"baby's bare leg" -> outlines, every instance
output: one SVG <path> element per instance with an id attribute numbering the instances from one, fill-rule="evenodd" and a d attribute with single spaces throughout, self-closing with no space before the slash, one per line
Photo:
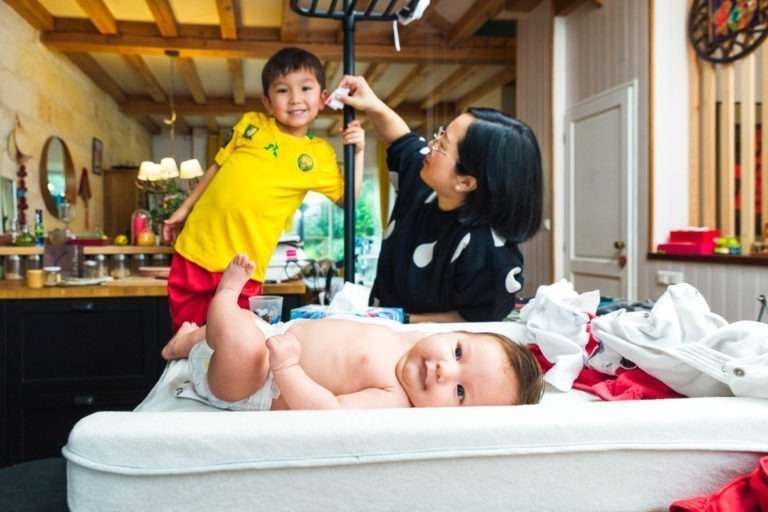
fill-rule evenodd
<path id="1" fill-rule="evenodd" d="M 237 254 L 224 272 L 208 311 L 206 341 L 214 351 L 209 367 L 208 376 L 210 387 L 217 398 L 228 401 L 237 401 L 248 397 L 261 388 L 268 374 L 268 356 L 263 333 L 254 322 L 254 316 L 250 311 L 240 308 L 237 301 L 243 286 L 248 280 L 256 265 L 245 255 Z"/>
<path id="2" fill-rule="evenodd" d="M 197 326 L 197 324 L 192 322 L 183 322 L 179 329 L 163 349 L 161 353 L 162 357 L 166 360 L 180 359 L 188 357 L 192 347 L 201 341 L 205 338 L 206 328 Z"/>

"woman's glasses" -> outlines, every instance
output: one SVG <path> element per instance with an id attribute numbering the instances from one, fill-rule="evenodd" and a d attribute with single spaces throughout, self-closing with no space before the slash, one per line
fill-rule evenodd
<path id="1" fill-rule="evenodd" d="M 448 157 L 455 161 L 457 165 L 461 165 L 460 164 L 459 160 L 451 155 L 441 148 L 440 143 L 441 139 L 445 133 L 445 129 L 442 125 L 437 128 L 437 131 L 433 135 L 433 139 L 427 144 L 431 151 L 436 152 Z"/>

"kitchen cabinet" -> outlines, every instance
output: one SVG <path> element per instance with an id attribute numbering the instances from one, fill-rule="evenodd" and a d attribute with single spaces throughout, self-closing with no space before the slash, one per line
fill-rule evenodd
<path id="1" fill-rule="evenodd" d="M 71 429 L 78 420 L 91 413 L 104 410 L 130 410 L 140 403 L 156 382 L 164 366 L 159 352 L 170 337 L 170 322 L 166 297 L 85 298 L 6 300 L 0 306 L 3 323 L 1 360 L 3 381 L 0 385 L 0 411 L 6 419 L 1 431 L 0 466 L 36 459 L 59 456 Z"/>
<path id="2" fill-rule="evenodd" d="M 137 188 L 135 181 L 138 174 L 138 168 L 127 166 L 125 167 L 115 167 L 105 170 L 103 176 L 103 199 L 104 223 L 103 232 L 111 239 L 120 234 L 130 235 L 130 225 L 132 213 L 138 208 L 146 208 L 146 194 Z"/>

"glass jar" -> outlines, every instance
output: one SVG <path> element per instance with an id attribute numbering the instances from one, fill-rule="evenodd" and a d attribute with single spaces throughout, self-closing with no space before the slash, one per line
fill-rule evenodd
<path id="1" fill-rule="evenodd" d="M 44 286 L 56 286 L 60 283 L 61 279 L 61 266 L 48 266 L 43 268 L 44 278 Z"/>
<path id="2" fill-rule="evenodd" d="M 42 260 L 41 256 L 37 254 L 27 256 L 27 270 L 38 270 L 42 268 Z"/>
<path id="3" fill-rule="evenodd" d="M 107 267 L 106 259 L 106 255 L 102 254 L 95 255 L 96 269 L 96 277 L 99 278 L 107 277 L 109 275 Z"/>
<path id="4" fill-rule="evenodd" d="M 22 260 L 20 256 L 16 254 L 13 254 L 6 257 L 6 266 L 5 279 L 10 280 L 20 280 L 24 278 L 25 274 L 25 269 L 22 268 Z"/>
<path id="5" fill-rule="evenodd" d="M 97 274 L 97 262 L 93 259 L 89 259 L 83 262 L 83 277 L 91 279 L 98 277 Z"/>
<path id="6" fill-rule="evenodd" d="M 139 275 L 140 272 L 140 268 L 146 266 L 146 256 L 143 254 L 135 254 L 131 256 L 131 270 L 132 274 Z"/>
<path id="7" fill-rule="evenodd" d="M 114 279 L 118 279 L 127 277 L 131 275 L 131 273 L 126 256 L 125 254 L 116 254 L 114 257 L 114 262 L 112 270 L 111 275 Z"/>
<path id="8" fill-rule="evenodd" d="M 143 232 L 152 231 L 150 212 L 144 209 L 137 209 L 132 213 L 131 220 L 131 244 L 135 245 L 139 245 L 139 235 Z"/>

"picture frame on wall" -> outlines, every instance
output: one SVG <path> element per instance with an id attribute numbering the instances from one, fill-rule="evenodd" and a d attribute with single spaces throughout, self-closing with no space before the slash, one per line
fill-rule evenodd
<path id="1" fill-rule="evenodd" d="M 92 140 L 92 172 L 95 174 L 102 175 L 103 144 L 101 140 L 95 137 Z"/>

